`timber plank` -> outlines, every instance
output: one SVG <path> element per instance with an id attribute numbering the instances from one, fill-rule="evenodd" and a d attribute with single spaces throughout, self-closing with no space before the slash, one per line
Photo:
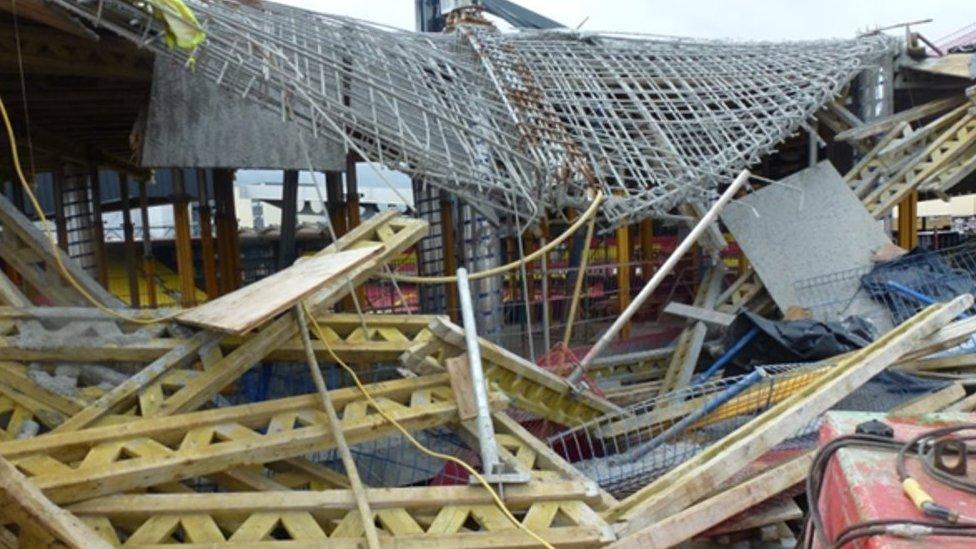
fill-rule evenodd
<path id="1" fill-rule="evenodd" d="M 378 255 L 383 246 L 370 245 L 365 247 L 329 254 L 320 254 L 295 263 L 290 267 L 238 290 L 178 315 L 177 320 L 183 323 L 203 328 L 240 335 L 250 331 L 293 306 L 372 257 Z"/>
<path id="2" fill-rule="evenodd" d="M 98 549 L 111 547 L 106 542 L 87 526 L 68 512 L 56 506 L 35 486 L 7 460 L 0 458 L 0 490 L 8 501 L 30 522 L 42 528 L 48 533 L 69 547 L 80 549 Z"/>
<path id="3" fill-rule="evenodd" d="M 967 294 L 948 303 L 929 307 L 859 351 L 847 354 L 840 359 L 828 379 L 809 385 L 777 404 L 742 427 L 629 497 L 607 513 L 609 519 L 630 521 L 622 529 L 623 535 L 629 535 L 684 509 L 713 490 L 747 464 L 792 433 L 797 425 L 811 420 L 923 342 L 925 338 L 953 320 L 957 315 L 972 305 L 973 297 Z"/>

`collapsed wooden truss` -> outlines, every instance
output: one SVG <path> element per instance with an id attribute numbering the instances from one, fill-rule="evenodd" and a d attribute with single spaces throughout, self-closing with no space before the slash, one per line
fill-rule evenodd
<path id="1" fill-rule="evenodd" d="M 345 474 L 308 458 L 336 447 L 329 425 L 315 395 L 295 396 L 235 406 L 212 407 L 215 398 L 259 361 L 298 362 L 305 360 L 294 317 L 287 313 L 245 336 L 190 330 L 170 323 L 140 327 L 64 299 L 65 306 L 38 308 L 16 302 L 0 311 L 0 441 L 0 459 L 14 475 L 15 486 L 30 487 L 52 510 L 63 504 L 74 526 L 111 544 L 124 546 L 216 543 L 249 547 L 266 543 L 328 541 L 332 544 L 359 545 L 365 532 Z M 599 513 L 615 501 L 501 411 L 511 400 L 561 393 L 560 400 L 531 408 L 553 418 L 580 420 L 615 408 L 596 396 L 577 404 L 566 382 L 513 356 L 487 354 L 505 366 L 492 369 L 492 394 L 499 456 L 531 480 L 506 490 L 506 504 L 527 524 L 558 545 L 600 544 L 613 540 L 613 532 Z M 454 326 L 435 316 L 324 314 L 325 310 L 423 236 L 426 224 L 387 213 L 373 218 L 322 252 L 379 245 L 380 254 L 319 291 L 310 300 L 326 340 L 313 340 L 313 352 L 324 361 L 343 360 L 366 372 L 377 363 L 393 364 L 430 340 L 442 341 L 430 327 Z M 455 546 L 524 545 L 533 542 L 500 512 L 483 488 L 463 485 L 368 488 L 377 526 L 384 538 L 408 545 L 435 542 Z M 330 391 L 347 442 L 354 446 L 399 436 L 393 425 L 379 414 L 377 406 L 411 432 L 448 428 L 463 440 L 473 440 L 460 418 L 447 374 L 437 372 L 368 384 L 373 404 L 355 386 Z M 72 544 L 71 534 L 47 527 L 55 517 L 13 512 L 0 514 L 3 540 L 26 545 L 56 541 Z M 63 375 L 63 369 L 77 363 L 107 365 L 133 374 L 114 384 Z"/>

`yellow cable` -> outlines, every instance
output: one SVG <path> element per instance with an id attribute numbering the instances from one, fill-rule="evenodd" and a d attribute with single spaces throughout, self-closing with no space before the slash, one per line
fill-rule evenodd
<path id="1" fill-rule="evenodd" d="M 555 248 L 571 236 L 590 219 L 594 218 L 604 198 L 602 191 L 597 191 L 592 203 L 579 219 L 558 237 L 548 244 L 525 257 L 501 266 L 467 275 L 470 281 L 485 278 L 516 269 L 537 259 Z M 457 275 L 439 276 L 421 276 L 398 274 L 386 274 L 387 278 L 400 282 L 423 284 L 438 284 L 457 283 Z"/>
<path id="2" fill-rule="evenodd" d="M 14 131 L 2 98 L 0 98 L 0 109 L 9 139 L 13 165 L 17 176 L 21 185 L 28 196 L 41 221 L 52 249 L 52 253 L 58 268 L 64 278 L 87 300 L 100 310 L 110 315 L 132 323 L 141 324 L 152 324 L 169 321 L 180 313 L 159 317 L 136 317 L 123 314 L 101 303 L 93 296 L 72 276 L 63 263 L 61 256 L 61 251 L 50 231 L 50 225 L 36 196 L 23 173 L 20 163 Z"/>
<path id="3" fill-rule="evenodd" d="M 567 317 L 563 341 L 563 348 L 568 349 L 577 312 L 582 292 L 582 284 L 586 277 L 586 270 L 588 266 L 588 258 L 595 226 L 595 217 L 588 225 L 583 252 L 581 256 L 576 279 L 569 313 Z"/>
<path id="4" fill-rule="evenodd" d="M 328 344 L 328 340 L 314 316 L 310 312 L 306 304 L 302 302 L 302 309 L 314 330 L 318 338 L 334 361 L 342 367 L 352 378 L 356 386 L 366 399 L 381 416 L 388 421 L 417 449 L 428 456 L 454 463 L 462 467 L 480 483 L 489 493 L 496 505 L 507 518 L 518 528 L 522 530 L 545 547 L 553 549 L 552 545 L 517 519 L 507 507 L 485 478 L 467 463 L 453 456 L 430 450 L 418 441 L 399 423 L 382 409 L 361 382 L 354 370 L 338 357 Z"/>

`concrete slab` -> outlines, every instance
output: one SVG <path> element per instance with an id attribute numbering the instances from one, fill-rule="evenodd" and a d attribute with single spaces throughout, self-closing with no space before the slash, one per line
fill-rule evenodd
<path id="1" fill-rule="evenodd" d="M 280 114 L 220 87 L 203 76 L 198 75 L 169 59 L 157 56 L 154 66 L 153 82 L 140 165 L 148 167 L 307 169 L 310 165 L 319 171 L 345 171 L 345 151 L 340 141 L 313 136 L 293 122 L 283 121 Z"/>
<path id="2" fill-rule="evenodd" d="M 825 161 L 782 180 L 780 184 L 768 186 L 726 206 L 721 218 L 743 250 L 778 307 L 784 312 L 791 306 L 811 307 L 816 317 L 826 320 L 858 313 L 876 320 L 885 317 L 882 308 L 858 291 L 859 277 L 853 275 L 847 287 L 829 286 L 829 295 L 809 294 L 799 298 L 796 286 L 798 282 L 844 273 L 870 270 L 873 251 L 890 242 L 880 222 L 873 219 L 833 166 Z M 838 304 L 828 311 L 822 306 L 828 302 Z M 832 295 L 838 292 L 846 295 Z"/>

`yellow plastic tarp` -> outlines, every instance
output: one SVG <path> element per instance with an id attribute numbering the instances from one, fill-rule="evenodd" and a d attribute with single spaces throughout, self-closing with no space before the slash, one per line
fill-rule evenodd
<path id="1" fill-rule="evenodd" d="M 206 36 L 195 16 L 182 0 L 148 0 L 148 4 L 154 7 L 156 15 L 166 24 L 167 30 L 166 39 L 168 47 L 177 47 L 188 50 L 192 50 L 202 43 Z"/>

